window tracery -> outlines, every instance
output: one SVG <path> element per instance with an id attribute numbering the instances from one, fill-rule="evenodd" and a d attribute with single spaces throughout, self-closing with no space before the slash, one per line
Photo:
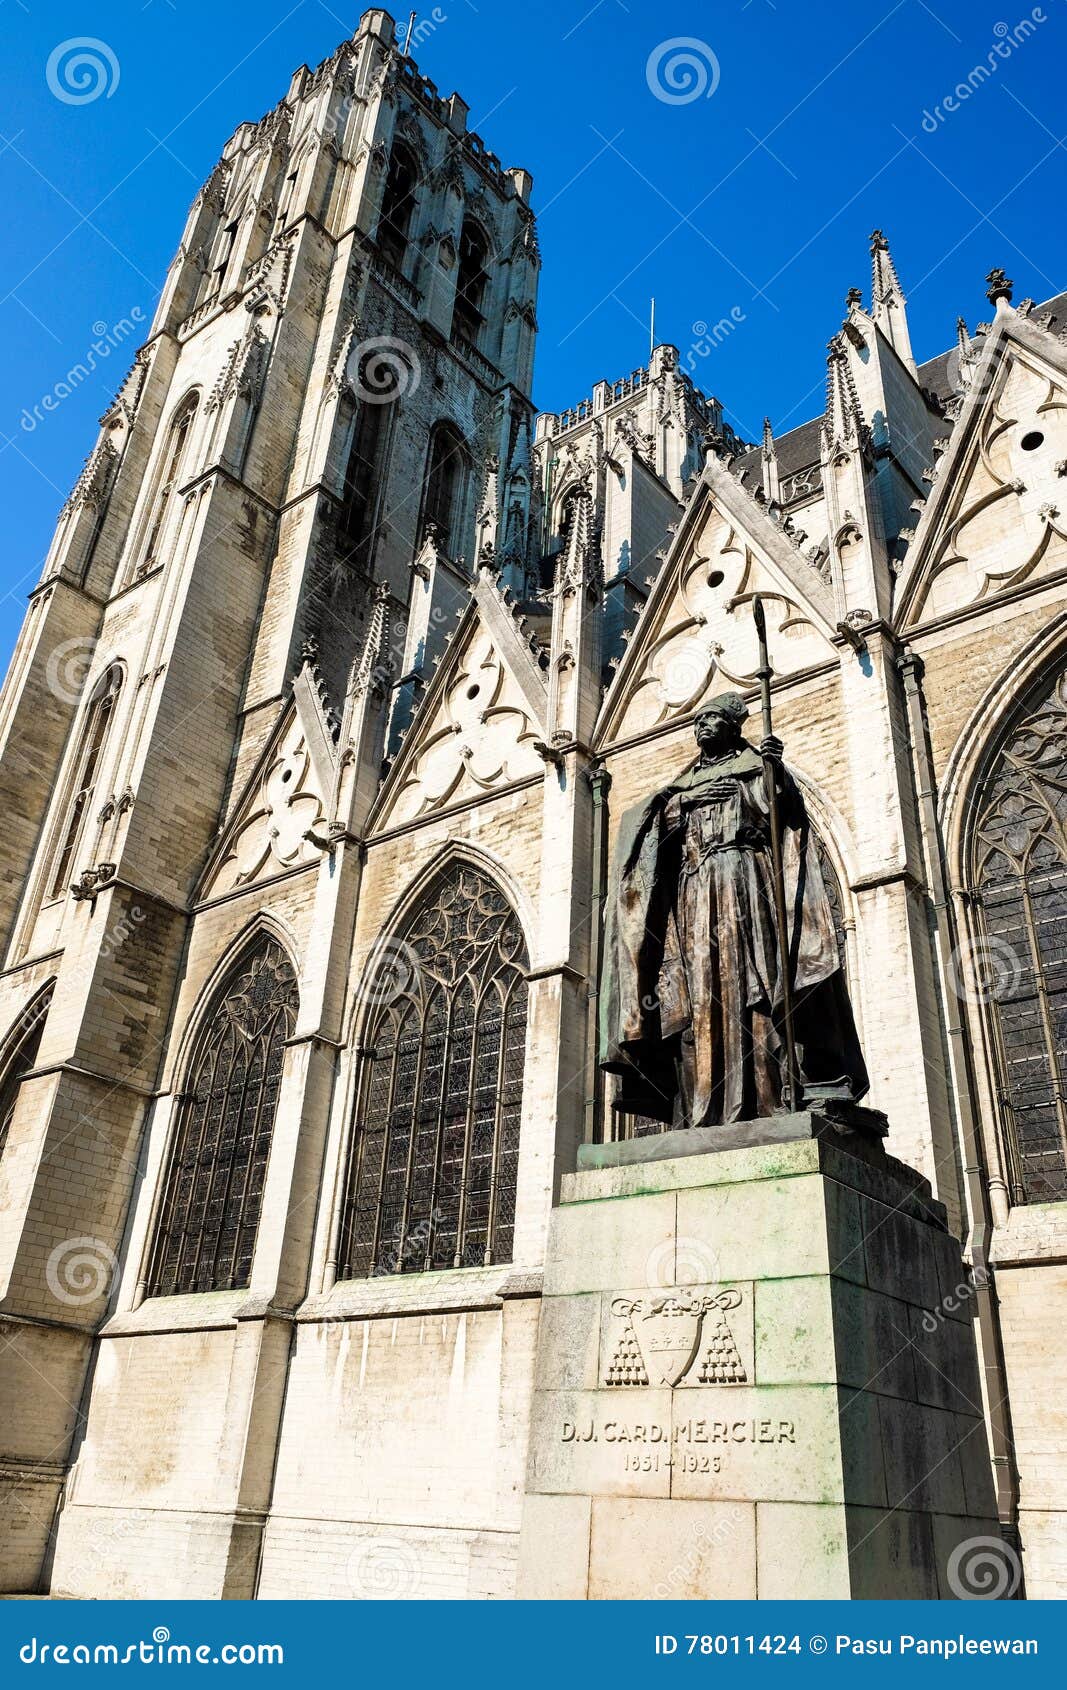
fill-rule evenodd
<path id="1" fill-rule="evenodd" d="M 249 1282 L 267 1164 L 281 1084 L 285 1042 L 292 1034 L 298 1006 L 297 985 L 291 964 L 279 942 L 266 935 L 240 961 L 212 999 L 192 1062 L 181 1103 L 148 1277 L 149 1295 L 158 1296 L 241 1288 Z"/>
<path id="2" fill-rule="evenodd" d="M 997 1076 L 1010 1188 L 1015 1203 L 1067 1199 L 1067 1104 L 1064 1081 L 1067 1064 L 1067 673 L 1061 672 L 1045 698 L 1012 727 L 979 792 L 972 842 L 973 881 L 982 929 L 978 946 L 978 995 L 986 1011 Z"/>
<path id="3" fill-rule="evenodd" d="M 339 1262 L 341 1278 L 444 1269 L 510 1260 L 512 1252 L 527 1009 L 526 949 L 518 919 L 501 890 L 474 866 L 455 863 L 430 888 L 398 940 L 391 943 L 372 992 L 376 1005 L 366 1034 Z"/>

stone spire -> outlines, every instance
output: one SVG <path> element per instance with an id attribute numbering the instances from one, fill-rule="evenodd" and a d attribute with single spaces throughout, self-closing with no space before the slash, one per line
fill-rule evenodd
<path id="1" fill-rule="evenodd" d="M 906 310 L 906 299 L 900 284 L 886 237 L 881 230 L 875 229 L 869 239 L 872 264 L 871 317 L 913 375 L 917 372 L 911 346 Z"/>
<path id="2" fill-rule="evenodd" d="M 376 585 L 361 651 L 352 664 L 339 739 L 340 755 L 332 821 L 339 828 L 360 836 L 380 781 L 387 704 L 394 676 L 395 660 L 391 648 L 391 596 L 387 582 Z"/>
<path id="3" fill-rule="evenodd" d="M 484 483 L 476 521 L 475 554 L 475 566 L 496 567 L 496 555 L 499 537 L 499 460 L 495 453 L 490 453 L 485 460 Z"/>
<path id="4" fill-rule="evenodd" d="M 949 370 L 952 375 L 952 364 L 955 363 L 954 379 L 953 384 L 957 397 L 956 404 L 957 410 L 954 414 L 958 414 L 958 406 L 962 401 L 962 396 L 970 385 L 977 360 L 977 354 L 970 337 L 965 319 L 961 315 L 956 322 L 956 347 L 950 357 Z"/>
<path id="5" fill-rule="evenodd" d="M 876 483 L 876 469 L 870 439 L 853 378 L 845 335 L 837 334 L 829 344 L 826 409 L 821 432 L 821 456 L 831 554 L 831 571 L 839 615 L 843 622 L 852 612 L 864 612 L 868 619 L 887 615 L 891 595 L 881 506 Z"/>
<path id="6" fill-rule="evenodd" d="M 835 335 L 828 345 L 827 387 L 825 411 L 822 427 L 824 453 L 829 454 L 835 448 L 844 448 L 862 444 L 866 436 L 866 428 L 848 357 L 847 349 L 841 335 Z"/>
<path id="7" fill-rule="evenodd" d="M 763 423 L 763 438 L 761 456 L 761 466 L 763 482 L 763 488 L 768 504 L 781 504 L 780 476 L 777 452 L 773 436 L 770 418 L 765 417 Z"/>
<path id="8" fill-rule="evenodd" d="M 573 590 L 579 590 L 586 585 L 592 563 L 592 533 L 593 521 L 592 500 L 587 491 L 581 491 L 572 499 L 570 506 L 570 514 L 564 546 L 557 568 L 557 584 L 566 586 Z"/>
<path id="9" fill-rule="evenodd" d="M 530 448 L 529 414 L 524 411 L 515 418 L 513 437 L 503 490 L 505 505 L 502 515 L 503 580 L 512 591 L 522 593 L 527 590 L 529 561 L 529 515 L 533 481 Z"/>
<path id="10" fill-rule="evenodd" d="M 563 550 L 558 562 L 553 597 L 549 699 L 549 726 L 553 745 L 575 742 L 589 745 L 600 700 L 600 562 L 595 529 L 595 513 L 592 495 L 583 489 L 570 503 L 570 514 Z"/>

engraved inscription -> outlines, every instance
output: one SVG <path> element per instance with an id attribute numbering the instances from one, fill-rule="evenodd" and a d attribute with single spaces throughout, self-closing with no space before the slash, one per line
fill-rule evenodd
<path id="1" fill-rule="evenodd" d="M 585 1420 L 563 1420 L 560 1429 L 561 1442 L 568 1445 L 606 1444 L 616 1447 L 624 1473 L 637 1473 L 722 1474 L 732 1446 L 795 1446 L 798 1439 L 794 1420 L 769 1417 L 757 1418 L 720 1419 L 695 1418 L 670 1426 L 661 1421 Z"/>
<path id="2" fill-rule="evenodd" d="M 695 1419 L 681 1422 L 672 1428 L 660 1422 L 627 1422 L 607 1419 L 599 1429 L 592 1418 L 580 1422 L 564 1419 L 561 1424 L 561 1441 L 565 1443 L 603 1443 L 664 1445 L 769 1444 L 796 1443 L 796 1425 L 792 1419 L 766 1417 L 741 1419 Z"/>

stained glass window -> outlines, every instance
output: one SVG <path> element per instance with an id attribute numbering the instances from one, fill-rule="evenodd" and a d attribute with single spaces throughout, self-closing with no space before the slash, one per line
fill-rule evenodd
<path id="1" fill-rule="evenodd" d="M 512 1255 L 527 1003 L 526 952 L 519 921 L 500 889 L 474 866 L 456 863 L 441 874 L 389 950 L 372 988 L 373 1007 L 365 1039 L 348 1187 L 344 1207 L 339 1272 L 344 1278 L 508 1262 Z"/>
<path id="2" fill-rule="evenodd" d="M 285 1040 L 291 1035 L 297 1013 L 297 986 L 292 968 L 279 943 L 265 935 L 241 960 L 210 1004 L 182 1098 L 148 1279 L 150 1296 L 241 1288 L 248 1285 L 281 1079 Z"/>
<path id="3" fill-rule="evenodd" d="M 1014 1202 L 1040 1202 L 1067 1198 L 1067 1106 L 1063 1089 L 1067 1064 L 1067 674 L 1062 673 L 1039 705 L 1025 713 L 1010 731 L 979 792 L 973 840 L 973 879 L 981 931 L 977 957 L 979 978 L 973 983 L 988 1015 L 998 1081 L 1000 1115 L 1008 1161 L 1008 1182 Z"/>

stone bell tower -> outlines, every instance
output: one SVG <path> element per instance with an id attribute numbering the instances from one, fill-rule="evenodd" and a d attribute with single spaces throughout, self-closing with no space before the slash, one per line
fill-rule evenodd
<path id="1" fill-rule="evenodd" d="M 527 171 L 505 168 L 468 125 L 464 100 L 442 95 L 395 43 L 393 18 L 376 8 L 317 70 L 301 66 L 273 110 L 239 126 L 191 208 L 150 330 L 67 503 L 27 615 L 0 704 L 4 830 L 0 899 L 4 1154 L 0 1174 L 0 1312 L 15 1409 L 0 1408 L 7 1523 L 2 1589 L 36 1589 L 80 1439 L 82 1393 L 94 1337 L 108 1317 L 131 1196 L 143 1174 L 145 1119 L 171 1108 L 173 1003 L 203 933 L 227 924 L 205 881 L 236 810 L 297 700 L 303 747 L 281 762 L 280 783 L 308 758 L 322 789 L 322 808 L 264 833 L 276 869 L 323 865 L 278 1113 L 308 1145 L 323 1133 L 328 1097 L 310 1055 L 336 1047 L 342 989 L 334 962 L 350 942 L 361 806 L 380 769 L 388 692 L 430 660 L 428 629 L 486 555 L 520 568 L 529 549 L 531 381 L 539 261 Z M 295 1300 L 304 1239 L 286 1230 L 287 1193 L 264 1194 L 280 1215 L 274 1293 Z M 221 1510 L 255 1508 L 254 1451 L 234 1448 Z M 247 1378 L 256 1392 L 272 1329 L 265 1317 L 242 1329 Z M 284 877 L 247 906 L 257 919 L 289 920 Z M 236 1525 L 221 1551 L 220 1587 L 242 1595 Z M 278 1409 L 269 1391 L 248 1408 L 259 1424 Z M 426 591 L 439 614 L 421 617 Z"/>

